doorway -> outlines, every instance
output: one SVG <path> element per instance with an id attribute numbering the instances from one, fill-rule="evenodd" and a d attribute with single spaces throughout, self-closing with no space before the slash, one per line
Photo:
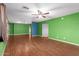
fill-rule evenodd
<path id="1" fill-rule="evenodd" d="M 32 22 L 32 36 L 34 37 L 38 35 L 38 23 L 34 22 Z"/>
<path id="2" fill-rule="evenodd" d="M 42 24 L 42 37 L 48 37 L 48 24 L 46 23 L 44 24 Z"/>

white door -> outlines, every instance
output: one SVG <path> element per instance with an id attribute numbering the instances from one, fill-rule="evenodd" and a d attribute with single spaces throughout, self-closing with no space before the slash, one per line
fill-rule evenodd
<path id="1" fill-rule="evenodd" d="M 42 24 L 42 37 L 48 37 L 48 24 Z"/>

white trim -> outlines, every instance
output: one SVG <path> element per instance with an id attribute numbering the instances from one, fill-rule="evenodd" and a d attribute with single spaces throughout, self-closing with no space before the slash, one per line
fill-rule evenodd
<path id="1" fill-rule="evenodd" d="M 40 35 L 32 35 L 33 37 L 38 36 Z"/>
<path id="2" fill-rule="evenodd" d="M 47 37 L 50 39 L 52 39 L 58 41 L 63 42 L 74 45 L 79 46 L 79 44 L 76 44 L 71 42 L 60 40 L 55 38 L 51 38 Z"/>
<path id="3" fill-rule="evenodd" d="M 29 33 L 23 33 L 21 34 L 8 34 L 11 35 L 29 35 Z"/>
<path id="4" fill-rule="evenodd" d="M 47 37 L 49 36 L 45 36 L 37 35 L 40 37 Z"/>
<path id="5" fill-rule="evenodd" d="M 62 42 L 74 45 L 79 46 L 79 44 L 76 44 L 71 42 L 60 40 L 56 38 L 52 38 L 48 37 L 50 39 L 51 39 Z M 43 36 L 39 35 L 37 35 L 41 37 Z"/>

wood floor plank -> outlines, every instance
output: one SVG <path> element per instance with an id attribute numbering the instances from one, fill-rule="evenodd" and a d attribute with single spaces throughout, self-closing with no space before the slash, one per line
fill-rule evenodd
<path id="1" fill-rule="evenodd" d="M 17 36 L 10 36 L 9 40 L 4 53 L 4 56 L 79 56 L 79 46 L 71 45 L 72 44 L 63 43 L 58 41 L 47 39 L 49 38 L 36 37 L 32 37 L 31 40 L 29 40 L 29 36 L 27 35 L 19 35 Z"/>

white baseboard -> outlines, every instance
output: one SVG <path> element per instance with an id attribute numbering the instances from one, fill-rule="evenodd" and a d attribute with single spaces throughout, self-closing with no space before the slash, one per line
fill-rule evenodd
<path id="1" fill-rule="evenodd" d="M 55 40 L 57 41 L 66 43 L 74 45 L 79 46 L 79 44 L 77 44 L 70 42 L 62 40 L 60 40 L 56 38 L 51 38 L 47 37 L 50 39 Z M 42 37 L 40 34 L 39 37 Z"/>
<path id="2" fill-rule="evenodd" d="M 50 39 L 58 41 L 63 42 L 74 45 L 79 46 L 79 44 L 76 44 L 71 42 L 60 40 L 56 38 L 48 38 Z"/>
<path id="3" fill-rule="evenodd" d="M 26 33 L 21 33 L 23 34 L 8 34 L 11 35 L 30 35 Z"/>
<path id="4" fill-rule="evenodd" d="M 40 35 L 32 35 L 33 37 L 38 36 Z"/>

